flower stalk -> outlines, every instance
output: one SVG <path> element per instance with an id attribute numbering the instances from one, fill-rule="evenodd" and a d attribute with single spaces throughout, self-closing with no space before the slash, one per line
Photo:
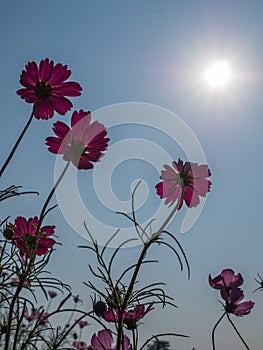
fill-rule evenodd
<path id="1" fill-rule="evenodd" d="M 20 143 L 29 127 L 32 121 L 39 102 L 35 102 L 37 103 L 33 106 L 33 109 L 28 121 L 18 138 L 14 146 L 6 160 L 2 167 L 0 171 L 0 179 L 8 165 L 13 157 Z"/>

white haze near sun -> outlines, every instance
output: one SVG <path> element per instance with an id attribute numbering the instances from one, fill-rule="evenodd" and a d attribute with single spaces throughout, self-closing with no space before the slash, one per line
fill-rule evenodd
<path id="1" fill-rule="evenodd" d="M 204 79 L 209 86 L 213 88 L 218 88 L 222 89 L 227 87 L 231 81 L 232 76 L 232 72 L 231 65 L 228 61 L 218 61 L 211 63 L 205 70 L 204 75 Z"/>

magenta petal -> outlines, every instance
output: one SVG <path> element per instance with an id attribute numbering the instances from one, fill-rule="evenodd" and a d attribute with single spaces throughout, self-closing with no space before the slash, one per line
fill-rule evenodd
<path id="1" fill-rule="evenodd" d="M 231 269 L 226 269 L 222 271 L 221 274 L 222 278 L 223 278 L 226 285 L 227 286 L 229 286 L 231 281 L 232 281 L 232 279 L 234 276 L 234 271 Z"/>
<path id="2" fill-rule="evenodd" d="M 71 127 L 75 126 L 78 122 L 84 118 L 85 118 L 85 122 L 86 126 L 90 125 L 91 117 L 91 112 L 87 112 L 81 109 L 78 113 L 78 111 L 74 111 L 71 118 Z M 74 128 L 74 130 L 78 130 L 76 129 Z M 82 126 L 84 126 L 83 124 Z"/>
<path id="3" fill-rule="evenodd" d="M 51 75 L 54 64 L 54 62 L 52 61 L 49 62 L 49 59 L 45 58 L 47 59 L 41 61 L 40 63 L 39 72 L 39 80 L 42 82 L 46 82 L 50 75 Z"/>
<path id="4" fill-rule="evenodd" d="M 112 338 L 111 333 L 109 330 L 105 330 L 105 329 L 103 330 L 98 332 L 98 335 L 94 334 L 93 335 L 91 339 L 91 346 L 93 350 L 106 350 L 104 349 L 111 350 L 112 348 Z"/>
<path id="5" fill-rule="evenodd" d="M 64 66 L 61 65 L 63 64 L 56 64 L 53 69 L 52 74 L 47 81 L 50 85 L 56 86 L 61 83 L 68 79 L 71 74 L 71 73 L 70 69 L 69 71 L 66 65 Z"/>
<path id="6" fill-rule="evenodd" d="M 52 107 L 57 113 L 61 115 L 65 115 L 67 111 L 69 111 L 72 107 L 73 106 L 72 104 L 67 98 L 63 97 L 58 97 L 52 96 L 49 98 L 49 102 Z"/>
<path id="7" fill-rule="evenodd" d="M 41 99 L 38 105 L 34 114 L 34 116 L 38 119 L 42 119 L 46 120 L 53 117 L 54 113 L 54 110 L 48 102 L 47 100 L 43 100 L 42 102 Z"/>
<path id="8" fill-rule="evenodd" d="M 109 307 L 107 311 L 104 311 L 102 315 L 103 319 L 104 319 L 109 322 L 116 322 L 114 323 L 118 322 L 118 313 L 110 307 Z"/>
<path id="9" fill-rule="evenodd" d="M 51 226 L 46 226 L 42 227 L 40 231 L 41 233 L 45 233 L 47 237 L 48 236 L 54 234 L 55 230 L 55 227 L 57 227 L 53 225 Z"/>
<path id="10" fill-rule="evenodd" d="M 57 154 L 63 154 L 63 151 L 61 147 L 61 141 L 58 139 L 54 137 L 49 137 L 47 138 L 46 139 L 46 145 L 48 146 L 48 150 L 52 153 Z"/>
<path id="11" fill-rule="evenodd" d="M 26 66 L 26 70 L 25 70 L 22 72 L 20 81 L 22 85 L 26 84 L 27 82 L 31 85 L 36 83 L 39 79 L 39 71 L 36 63 L 34 62 L 29 62 Z"/>
<path id="12" fill-rule="evenodd" d="M 194 179 L 192 185 L 195 190 L 200 196 L 205 197 L 208 191 L 209 192 L 210 190 L 211 182 L 209 180 L 205 179 Z"/>
<path id="13" fill-rule="evenodd" d="M 160 178 L 164 181 L 168 181 L 177 179 L 176 178 L 177 174 L 170 166 L 166 165 L 164 165 L 165 170 L 163 170 L 162 169 L 161 174 Z"/>
<path id="14" fill-rule="evenodd" d="M 85 157 L 81 157 L 78 162 L 76 160 L 76 164 L 74 161 L 74 164 L 77 168 L 81 170 L 81 169 L 86 170 L 91 169 L 93 168 L 93 164 L 86 158 Z"/>
<path id="15" fill-rule="evenodd" d="M 56 135 L 57 135 L 60 140 L 63 140 L 66 135 L 70 132 L 70 128 L 64 123 L 60 121 L 59 121 L 53 124 L 53 130 Z"/>
<path id="16" fill-rule="evenodd" d="M 72 96 L 70 97 L 80 96 L 81 94 L 82 89 L 80 85 L 78 83 L 74 82 L 64 82 L 63 84 L 56 86 L 53 90 L 53 94 L 59 96 Z"/>
<path id="17" fill-rule="evenodd" d="M 177 185 L 174 190 L 170 195 L 168 195 L 165 201 L 165 204 L 171 205 L 177 201 L 178 200 L 180 200 L 182 193 L 182 189 L 181 187 Z M 182 200 L 181 202 L 178 206 L 178 210 L 180 209 L 182 205 Z"/>
<path id="18" fill-rule="evenodd" d="M 236 316 L 243 316 L 249 314 L 252 308 L 254 307 L 255 303 L 251 301 L 246 301 L 248 302 L 243 302 L 238 305 L 233 312 Z"/>
<path id="19" fill-rule="evenodd" d="M 35 103 L 37 101 L 37 97 L 35 95 L 32 91 L 33 90 L 27 89 L 21 89 L 17 91 L 17 94 L 22 97 L 21 98 L 26 100 L 26 102 L 31 103 Z"/>
<path id="20" fill-rule="evenodd" d="M 183 169 L 183 162 L 179 157 L 178 162 L 173 161 L 172 166 L 173 164 L 173 166 L 176 171 L 177 172 L 181 172 Z"/>

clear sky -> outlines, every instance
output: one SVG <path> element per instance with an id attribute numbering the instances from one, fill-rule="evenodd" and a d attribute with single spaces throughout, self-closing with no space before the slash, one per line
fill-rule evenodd
<path id="1" fill-rule="evenodd" d="M 97 110 L 108 105 L 129 102 L 138 102 L 156 105 L 174 113 L 186 123 L 199 140 L 212 173 L 212 188 L 199 219 L 187 233 L 181 235 L 180 228 L 187 210 L 183 208 L 169 228 L 181 242 L 187 254 L 193 274 L 188 282 L 186 273 L 180 273 L 175 257 L 164 248 L 155 247 L 149 256 L 160 260 L 160 264 L 145 268 L 140 275 L 140 281 L 166 281 L 168 293 L 173 296 L 179 309 L 156 310 L 146 319 L 142 332 L 145 336 L 164 331 L 185 333 L 192 337 L 188 340 L 175 339 L 171 342 L 176 349 L 189 350 L 194 347 L 200 350 L 211 350 L 211 329 L 221 313 L 221 307 L 217 300 L 218 294 L 207 285 L 208 274 L 216 275 L 224 268 L 232 268 L 243 275 L 246 300 L 255 300 L 256 306 L 250 315 L 234 321 L 253 350 L 262 350 L 262 326 L 263 302 L 261 293 L 251 294 L 257 287 L 254 278 L 259 271 L 263 276 L 262 253 L 262 152 L 263 146 L 262 131 L 263 53 L 262 22 L 263 4 L 261 0 L 183 1 L 91 1 L 87 0 L 71 1 L 14 1 L 2 2 L 0 17 L 1 59 L 0 71 L 1 77 L 1 163 L 5 158 L 31 113 L 31 107 L 15 95 L 19 86 L 19 76 L 27 61 L 39 61 L 46 57 L 68 65 L 72 72 L 71 79 L 80 83 L 83 88 L 82 97 L 72 99 L 75 109 Z M 70 121 L 71 112 L 64 117 L 56 116 L 50 121 L 33 121 L 31 127 L 3 178 L 1 188 L 11 184 L 22 185 L 27 190 L 40 190 L 40 196 L 11 200 L 3 206 L 6 214 L 30 217 L 39 214 L 43 202 L 53 183 L 55 156 L 47 152 L 44 141 L 47 136 L 52 136 L 51 126 L 56 120 Z M 47 224 L 56 224 L 61 243 L 53 257 L 50 268 L 55 274 L 73 286 L 73 290 L 89 301 L 89 291 L 81 283 L 90 277 L 86 264 L 95 262 L 88 252 L 82 251 L 76 247 L 86 243 L 85 239 L 74 232 L 59 210 L 55 209 L 46 220 Z M 150 219 L 159 202 L 153 187 L 160 180 L 158 171 L 142 160 L 133 159 L 117 166 L 113 173 L 112 188 L 119 200 L 129 200 L 130 184 L 141 176 L 148 184 L 149 198 L 141 215 L 143 220 Z M 110 128 L 111 146 L 118 141 L 136 137 L 149 140 L 165 149 L 173 159 L 184 158 L 184 150 L 162 133 L 166 120 L 164 116 L 159 122 L 161 130 L 153 130 L 149 127 L 123 125 Z M 81 196 L 96 218 L 108 225 L 124 225 L 124 220 L 99 203 L 93 188 L 93 171 L 79 174 Z M 223 90 L 210 89 L 201 74 L 214 60 L 227 60 L 232 64 L 233 80 Z M 242 345 L 232 330 L 223 322 L 217 333 L 217 349 L 240 350 Z M 139 253 L 139 247 L 132 247 L 120 253 L 120 265 L 134 262 Z M 105 118 L 104 123 L 106 127 L 112 123 Z"/>

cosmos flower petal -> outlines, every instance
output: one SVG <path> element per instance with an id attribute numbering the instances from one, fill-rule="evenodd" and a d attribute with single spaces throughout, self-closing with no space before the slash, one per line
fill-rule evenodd
<path id="1" fill-rule="evenodd" d="M 61 141 L 57 138 L 53 137 L 49 137 L 47 138 L 46 139 L 46 145 L 48 145 L 48 149 L 51 153 L 58 154 L 63 154 L 63 149 L 61 147 Z"/>
<path id="2" fill-rule="evenodd" d="M 91 118 L 91 113 L 90 111 L 86 112 L 82 109 L 78 111 L 74 111 L 71 118 L 71 127 L 75 126 L 78 122 L 84 118 L 88 118 L 86 120 L 87 125 L 90 124 Z"/>
<path id="3" fill-rule="evenodd" d="M 242 316 L 246 315 L 250 313 L 252 308 L 254 307 L 255 303 L 251 301 L 244 301 L 246 302 L 242 302 L 239 304 L 237 306 L 234 310 L 233 313 L 234 314 L 237 316 Z"/>
<path id="4" fill-rule="evenodd" d="M 48 77 L 47 82 L 48 83 L 51 85 L 56 87 L 59 84 L 64 82 L 70 77 L 71 73 L 70 69 L 69 71 L 67 65 L 63 66 L 61 63 L 55 65 L 52 71 L 52 74 Z"/>
<path id="5" fill-rule="evenodd" d="M 53 130 L 57 137 L 62 141 L 65 137 L 70 131 L 70 128 L 63 122 L 59 121 L 53 124 Z"/>
<path id="6" fill-rule="evenodd" d="M 37 108 L 34 114 L 35 118 L 37 119 L 41 119 L 46 120 L 52 118 L 54 114 L 54 109 L 50 104 L 48 100 L 40 100 Z"/>
<path id="7" fill-rule="evenodd" d="M 82 89 L 78 83 L 74 82 L 65 82 L 62 84 L 58 85 L 54 88 L 52 89 L 52 93 L 57 96 L 68 96 L 73 97 L 80 96 L 81 94 Z"/>
<path id="8" fill-rule="evenodd" d="M 23 70 L 21 75 L 20 78 L 20 84 L 26 87 L 33 87 L 39 79 L 39 71 L 36 62 L 28 62 L 28 64 L 26 66 L 26 70 Z"/>
<path id="9" fill-rule="evenodd" d="M 224 285 L 221 274 L 217 276 L 214 278 L 213 279 L 209 273 L 209 283 L 212 288 L 217 289 L 221 289 Z"/>
<path id="10" fill-rule="evenodd" d="M 51 75 L 52 77 L 52 71 L 54 66 L 54 62 L 52 61 L 49 62 L 49 59 L 45 58 L 47 59 L 41 61 L 39 67 L 39 81 L 43 82 L 47 82 L 48 79 Z"/>
<path id="11" fill-rule="evenodd" d="M 195 190 L 200 196 L 205 197 L 206 195 L 210 190 L 211 182 L 209 180 L 205 179 L 195 179 L 192 185 Z"/>
<path id="12" fill-rule="evenodd" d="M 52 107 L 57 113 L 61 115 L 65 115 L 73 106 L 71 102 L 67 98 L 63 97 L 50 96 L 49 101 L 49 102 Z"/>
<path id="13" fill-rule="evenodd" d="M 91 349 L 94 350 L 103 350 L 107 349 L 108 350 L 112 349 L 112 339 L 111 332 L 108 330 L 105 329 L 98 332 L 98 335 L 94 334 L 93 335 L 91 339 Z"/>

